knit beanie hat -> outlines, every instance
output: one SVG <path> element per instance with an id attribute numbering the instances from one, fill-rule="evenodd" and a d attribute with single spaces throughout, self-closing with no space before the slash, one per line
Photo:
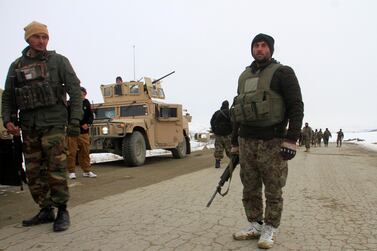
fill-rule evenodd
<path id="1" fill-rule="evenodd" d="M 222 109 L 228 109 L 229 107 L 229 102 L 226 100 L 222 102 L 221 110 Z"/>
<path id="2" fill-rule="evenodd" d="M 24 37 L 26 42 L 32 35 L 33 35 L 41 33 L 48 35 L 49 35 L 48 30 L 46 25 L 35 21 L 33 21 L 24 28 L 25 32 L 25 36 Z"/>
<path id="3" fill-rule="evenodd" d="M 87 94 L 87 92 L 86 88 L 85 88 L 81 86 L 80 89 L 80 90 L 86 94 Z"/>
<path id="4" fill-rule="evenodd" d="M 274 50 L 274 39 L 270 36 L 266 34 L 261 33 L 257 35 L 256 35 L 252 41 L 251 48 L 253 48 L 254 43 L 260 42 L 262 41 L 266 42 L 269 47 L 271 54 L 272 57 Z"/>

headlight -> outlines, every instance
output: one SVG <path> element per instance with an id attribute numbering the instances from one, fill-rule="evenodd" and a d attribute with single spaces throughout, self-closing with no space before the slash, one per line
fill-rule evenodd
<path id="1" fill-rule="evenodd" d="M 109 128 L 107 126 L 103 126 L 105 127 L 102 127 L 102 133 L 103 135 L 107 135 L 109 132 Z"/>

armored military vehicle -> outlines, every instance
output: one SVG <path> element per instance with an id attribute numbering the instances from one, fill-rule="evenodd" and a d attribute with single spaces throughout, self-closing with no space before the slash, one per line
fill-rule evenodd
<path id="1" fill-rule="evenodd" d="M 183 158 L 191 152 L 188 123 L 191 122 L 191 116 L 183 111 L 181 104 L 167 104 L 163 102 L 165 95 L 160 81 L 174 72 L 172 72 L 154 81 L 150 78 L 144 77 L 144 81 L 135 81 L 102 85 L 100 87 L 104 99 L 104 103 L 94 104 L 93 111 L 94 109 L 95 119 L 90 130 L 91 140 L 91 152 L 108 152 L 123 156 L 126 166 L 138 166 L 144 164 L 146 157 L 146 150 L 163 149 L 171 151 L 174 158 Z"/>

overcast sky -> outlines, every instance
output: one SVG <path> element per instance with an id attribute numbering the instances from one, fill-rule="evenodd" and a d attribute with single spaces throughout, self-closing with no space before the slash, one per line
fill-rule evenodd
<path id="1" fill-rule="evenodd" d="M 231 102 L 236 94 L 238 76 L 251 63 L 250 42 L 257 33 L 269 33 L 275 40 L 275 51 L 273 57 L 282 63 L 293 68 L 300 82 L 305 108 L 304 122 L 308 121 L 313 128 L 328 128 L 332 130 L 352 128 L 360 129 L 377 128 L 377 69 L 374 61 L 377 57 L 377 0 L 318 0 L 314 1 L 296 0 L 272 0 L 268 1 L 238 0 L 181 0 L 118 0 L 72 0 L 56 1 L 0 0 L 0 23 L 2 38 L 0 49 L 0 88 L 4 88 L 4 84 L 10 63 L 20 56 L 26 45 L 23 28 L 33 20 L 48 24 L 50 39 L 48 48 L 68 57 L 82 83 L 88 90 L 88 99 L 96 103 L 103 102 L 99 85 L 115 82 L 115 77 L 119 75 L 125 80 L 131 80 L 138 79 L 144 76 L 158 78 L 174 70 L 174 74 L 163 80 L 163 85 L 168 102 L 181 103 L 193 117 L 193 124 L 208 126 L 211 116 L 225 98 Z"/>

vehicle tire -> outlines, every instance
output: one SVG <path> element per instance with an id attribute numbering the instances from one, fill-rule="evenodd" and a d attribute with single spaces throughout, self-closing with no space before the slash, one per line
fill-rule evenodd
<path id="1" fill-rule="evenodd" d="M 122 153 L 124 160 L 125 164 L 128 166 L 139 166 L 144 164 L 145 163 L 146 153 L 146 145 L 144 137 L 142 133 L 138 131 L 134 131 L 131 135 L 127 135 L 123 140 L 122 145 Z"/>
<path id="2" fill-rule="evenodd" d="M 184 137 L 182 142 L 179 143 L 177 147 L 171 150 L 174 159 L 180 159 L 186 157 L 187 149 L 186 141 L 185 137 Z"/>

